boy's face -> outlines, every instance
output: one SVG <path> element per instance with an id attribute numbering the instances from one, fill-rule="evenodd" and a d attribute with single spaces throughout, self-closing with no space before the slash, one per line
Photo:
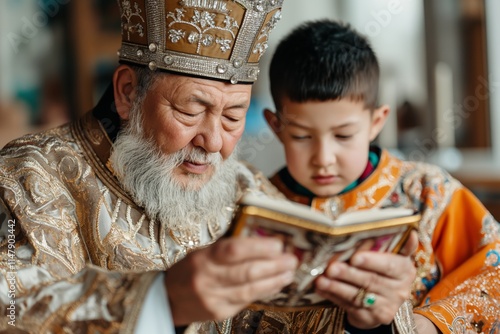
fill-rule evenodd
<path id="1" fill-rule="evenodd" d="M 389 111 L 386 105 L 371 112 L 365 108 L 363 101 L 356 102 L 346 99 L 328 101 L 324 102 L 312 101 L 299 103 L 284 99 L 282 104 L 283 109 L 279 117 L 267 109 L 265 113 L 266 119 L 284 146 L 288 169 L 293 178 L 316 195 L 322 197 L 336 195 L 354 181 L 360 177 L 367 165 L 369 146 L 381 130 Z"/>

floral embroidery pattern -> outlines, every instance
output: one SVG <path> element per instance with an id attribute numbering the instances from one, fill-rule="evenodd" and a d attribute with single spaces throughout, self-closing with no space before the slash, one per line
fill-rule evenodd
<path id="1" fill-rule="evenodd" d="M 489 250 L 486 255 L 486 263 L 491 266 L 496 267 L 500 265 L 500 252 L 496 250 Z"/>
<path id="2" fill-rule="evenodd" d="M 262 12 L 266 10 L 268 7 L 276 5 L 276 0 L 252 0 L 254 3 L 254 7 L 253 5 L 254 10 L 258 12 Z"/>
<path id="3" fill-rule="evenodd" d="M 202 47 L 210 47 L 215 43 L 220 46 L 220 50 L 224 53 L 231 49 L 231 45 L 234 40 L 239 27 L 235 19 L 227 15 L 226 14 L 222 25 L 218 26 L 215 21 L 216 16 L 217 14 L 204 11 L 194 10 L 193 16 L 188 21 L 185 16 L 186 10 L 177 8 L 175 12 L 168 12 L 166 17 L 172 19 L 168 26 L 171 27 L 175 24 L 179 23 L 186 24 L 194 28 L 196 31 L 190 32 L 186 40 L 191 44 L 197 44 L 197 48 L 196 53 L 199 54 Z M 168 38 L 173 43 L 177 43 L 186 37 L 186 31 L 182 29 L 175 29 L 171 28 L 168 32 Z M 217 37 L 213 33 L 217 31 L 228 32 L 232 38 L 228 39 Z"/>
<path id="4" fill-rule="evenodd" d="M 491 214 L 487 214 L 483 219 L 481 234 L 484 236 L 480 244 L 481 247 L 490 243 L 494 241 L 494 236 L 500 234 L 499 228 L 499 224 L 497 222 Z"/>
<path id="5" fill-rule="evenodd" d="M 268 42 L 269 36 L 271 32 L 276 26 L 278 22 L 281 18 L 281 12 L 279 9 L 272 17 L 269 21 L 262 29 L 258 37 L 258 40 L 264 39 L 264 41 L 256 44 L 253 50 L 251 51 L 255 54 L 259 53 L 258 54 L 262 55 L 268 48 Z"/>
<path id="6" fill-rule="evenodd" d="M 127 38 L 130 42 L 130 33 L 138 33 L 140 37 L 144 37 L 144 28 L 142 24 L 138 23 L 134 25 L 131 25 L 130 22 L 133 17 L 138 17 L 144 24 L 145 20 L 141 14 L 142 12 L 137 2 L 134 2 L 134 9 L 132 9 L 131 4 L 129 0 L 123 0 L 122 3 L 122 15 L 121 17 L 126 19 L 126 23 L 122 21 L 122 32 L 124 29 L 127 33 Z"/>

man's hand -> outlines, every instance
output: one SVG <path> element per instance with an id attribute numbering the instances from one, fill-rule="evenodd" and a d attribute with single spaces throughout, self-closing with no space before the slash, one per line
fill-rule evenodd
<path id="1" fill-rule="evenodd" d="M 294 273 L 297 266 L 297 259 L 292 255 L 283 253 L 283 243 L 275 238 L 224 238 L 205 248 L 192 252 L 167 271 L 165 281 L 175 326 L 184 325 L 197 321 L 216 320 L 221 320 L 231 317 L 253 301 L 278 293 L 282 288 L 292 282 Z"/>
<path id="2" fill-rule="evenodd" d="M 349 264 L 341 262 L 334 262 L 330 264 L 324 274 L 317 279 L 316 283 L 317 293 L 330 300 L 341 307 L 347 312 L 348 320 L 351 325 L 361 329 L 368 329 L 391 323 L 401 304 L 410 297 L 411 285 L 415 278 L 416 270 L 410 256 L 416 249 L 418 241 L 416 232 L 412 232 L 412 234 L 399 255 L 366 251 L 356 253 L 352 258 Z M 365 289 L 366 293 L 374 294 L 375 302 L 371 307 L 363 307 L 362 298 L 359 298 L 360 289 Z"/>

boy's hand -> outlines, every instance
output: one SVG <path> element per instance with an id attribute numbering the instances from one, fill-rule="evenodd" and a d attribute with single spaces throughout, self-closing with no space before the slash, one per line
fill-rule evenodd
<path id="1" fill-rule="evenodd" d="M 421 315 L 417 314 L 414 315 L 415 322 L 417 329 L 417 333 L 434 334 L 441 334 L 442 332 L 428 319 Z"/>
<path id="2" fill-rule="evenodd" d="M 166 274 L 165 282 L 175 325 L 185 325 L 193 322 L 211 320 L 221 320 L 231 317 L 252 302 L 279 292 L 283 287 L 291 283 L 298 261 L 293 255 L 283 253 L 283 244 L 277 238 L 224 238 L 205 248 L 192 252 L 168 270 Z"/>
<path id="3" fill-rule="evenodd" d="M 388 253 L 368 252 L 359 252 L 354 255 L 349 264 L 341 262 L 334 262 L 329 265 L 324 274 L 316 280 L 316 292 L 347 311 L 347 319 L 352 326 L 362 329 L 368 329 L 391 323 L 402 303 L 410 297 L 412 283 L 415 279 L 416 271 L 414 264 L 410 256 L 416 249 L 418 241 L 416 232 L 413 232 L 399 255 Z"/>

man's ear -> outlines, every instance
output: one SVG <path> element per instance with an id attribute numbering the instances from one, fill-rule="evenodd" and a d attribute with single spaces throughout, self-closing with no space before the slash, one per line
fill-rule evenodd
<path id="1" fill-rule="evenodd" d="M 268 124 L 279 140 L 281 141 L 281 135 L 282 125 L 277 115 L 277 113 L 271 111 L 271 110 L 266 108 L 265 110 L 264 108 L 264 116 Z"/>
<path id="2" fill-rule="evenodd" d="M 138 83 L 137 76 L 135 72 L 130 66 L 124 65 L 120 65 L 115 71 L 113 77 L 114 95 L 117 112 L 122 120 L 129 120 L 130 112 L 134 101 L 136 97 L 136 88 Z"/>
<path id="3" fill-rule="evenodd" d="M 388 105 L 382 105 L 382 106 L 374 110 L 373 111 L 371 117 L 370 142 L 371 141 L 373 141 L 378 135 L 382 130 L 389 115 L 390 111 L 390 109 Z"/>

